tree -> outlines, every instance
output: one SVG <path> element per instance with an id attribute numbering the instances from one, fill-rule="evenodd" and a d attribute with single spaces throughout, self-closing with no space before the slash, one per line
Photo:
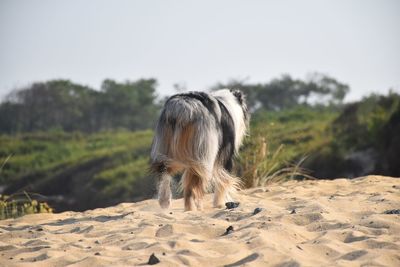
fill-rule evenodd
<path id="1" fill-rule="evenodd" d="M 310 88 L 310 92 L 317 94 L 329 95 L 328 103 L 334 105 L 341 105 L 346 95 L 350 90 L 349 85 L 342 83 L 331 77 L 323 74 L 315 73 L 310 76 L 309 81 L 305 84 Z"/>
<path id="2" fill-rule="evenodd" d="M 100 109 L 103 116 L 103 128 L 124 128 L 132 130 L 143 129 L 152 127 L 159 108 L 156 103 L 156 99 L 157 97 L 155 88 L 157 83 L 155 79 L 142 79 L 135 82 L 128 81 L 124 83 L 118 83 L 109 79 L 104 81 L 101 87 L 102 94 L 101 105 Z"/>
<path id="3" fill-rule="evenodd" d="M 77 131 L 90 132 L 120 128 L 132 130 L 151 128 L 160 107 L 156 104 L 156 79 L 142 79 L 135 82 L 118 83 L 111 80 L 105 80 L 100 91 L 73 83 L 67 80 L 56 80 L 45 82 L 35 83 L 27 87 L 12 92 L 0 106 L 0 132 L 9 133 L 39 131 L 44 131 L 54 128 L 66 131 Z"/>
<path id="4" fill-rule="evenodd" d="M 276 111 L 289 108 L 300 105 L 309 105 L 320 104 L 341 105 L 345 96 L 349 91 L 348 85 L 342 83 L 331 77 L 321 74 L 315 73 L 307 80 L 294 79 L 288 74 L 283 75 L 279 78 L 274 79 L 267 83 L 250 84 L 243 81 L 232 80 L 225 84 L 219 83 L 211 88 L 214 90 L 223 88 L 238 89 L 242 90 L 247 96 L 248 103 L 250 111 L 254 111 L 260 108 L 268 110 Z"/>

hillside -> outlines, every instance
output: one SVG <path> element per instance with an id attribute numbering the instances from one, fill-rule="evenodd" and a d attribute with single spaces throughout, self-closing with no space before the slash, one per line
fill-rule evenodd
<path id="1" fill-rule="evenodd" d="M 153 196 L 154 192 L 152 181 L 147 172 L 148 155 L 152 136 L 151 131 L 132 132 L 118 131 L 86 135 L 79 133 L 45 133 L 23 134 L 15 136 L 0 136 L 0 154 L 4 160 L 7 155 L 11 155 L 1 171 L 1 185 L 5 185 L 4 194 L 11 194 L 24 191 L 34 194 L 35 198 L 49 202 L 56 211 L 73 210 L 81 210 L 112 205 L 125 201 L 140 200 Z"/>
<path id="2" fill-rule="evenodd" d="M 94 208 L 110 206 L 121 202 L 142 200 L 153 197 L 155 193 L 155 182 L 148 172 L 148 160 L 153 131 L 130 132 L 118 131 L 91 134 L 56 132 L 27 133 L 14 136 L 4 135 L 0 137 L 0 143 L 5 144 L 0 147 L 0 161 L 6 161 L 0 176 L 0 183 L 5 186 L 3 193 L 7 195 L 25 191 L 29 193 L 34 193 L 35 197 L 47 202 L 57 211 L 73 210 L 78 211 Z M 316 111 L 300 109 L 271 115 L 267 118 L 255 118 L 251 130 L 251 135 L 246 141 L 236 162 L 237 173 L 242 177 L 247 186 L 257 186 L 251 182 L 254 178 L 247 175 L 250 169 L 257 168 L 260 172 L 257 176 L 265 169 L 275 170 L 283 167 L 287 162 L 294 161 L 312 148 L 316 148 L 327 141 L 322 138 L 329 124 L 335 117 L 337 113 L 325 112 L 324 116 L 317 116 Z M 253 153 L 258 153 L 261 138 L 266 138 L 269 148 L 267 157 L 255 162 Z M 269 160 L 275 150 L 283 143 L 284 147 L 273 161 Z M 269 161 L 265 166 L 264 160 Z M 12 156 L 7 160 L 8 155 Z"/>
<path id="3" fill-rule="evenodd" d="M 325 178 L 354 177 L 371 174 L 379 174 L 400 177 L 399 162 L 400 141 L 398 133 L 400 129 L 400 97 L 396 94 L 388 96 L 372 96 L 360 102 L 347 105 L 343 110 L 333 107 L 299 107 L 278 111 L 258 111 L 253 114 L 250 135 L 246 140 L 235 165 L 236 172 L 246 187 L 260 186 L 273 180 L 300 179 L 310 175 L 316 178 Z M 54 130 L 52 131 L 0 136 L 0 160 L 3 164 L 0 173 L 1 194 L 22 194 L 25 190 L 35 198 L 48 202 L 56 212 L 68 210 L 80 211 L 113 205 L 122 202 L 143 200 L 155 196 L 155 182 L 148 172 L 148 159 L 153 131 L 134 131 L 119 130 L 97 133 L 65 132 Z"/>

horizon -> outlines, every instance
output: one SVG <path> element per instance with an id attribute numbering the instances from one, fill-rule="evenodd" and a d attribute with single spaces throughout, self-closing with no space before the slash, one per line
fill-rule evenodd
<path id="1" fill-rule="evenodd" d="M 157 92 L 162 96 L 174 94 L 174 84 L 185 86 L 191 91 L 206 90 L 218 82 L 225 83 L 232 79 L 244 80 L 248 83 L 265 83 L 284 74 L 303 80 L 311 73 L 316 72 L 326 74 L 350 86 L 350 91 L 344 101 L 354 101 L 373 93 L 387 94 L 391 88 L 395 92 L 400 92 L 400 35 L 397 25 L 400 25 L 400 2 L 391 0 L 381 1 L 331 1 L 323 3 L 313 0 L 303 2 L 287 1 L 278 3 L 273 1 L 244 3 L 240 1 L 199 2 L 163 1 L 155 0 L 143 2 L 121 1 L 56 1 L 26 2 L 18 0 L 0 2 L 0 34 L 3 40 L 0 44 L 0 100 L 14 89 L 25 87 L 35 82 L 57 79 L 66 79 L 99 90 L 102 80 L 111 79 L 121 82 L 137 80 L 141 78 L 155 78 L 158 83 Z"/>

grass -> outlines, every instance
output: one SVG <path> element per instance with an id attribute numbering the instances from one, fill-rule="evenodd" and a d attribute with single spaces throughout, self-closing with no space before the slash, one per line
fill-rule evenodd
<path id="1" fill-rule="evenodd" d="M 5 145 L 0 147 L 0 162 L 5 162 L 0 177 L 0 183 L 7 186 L 5 194 L 24 191 L 37 192 L 55 198 L 63 198 L 58 202 L 49 202 L 56 211 L 60 211 L 72 209 L 81 210 L 116 204 L 118 202 L 144 199 L 146 197 L 151 197 L 153 193 L 151 177 L 147 174 L 147 165 L 152 136 L 152 131 L 142 131 L 132 132 L 121 130 L 87 135 L 79 133 L 69 133 L 57 132 L 22 134 L 13 137 L 9 136 L 0 136 L 0 143 Z M 7 156 L 12 152 L 12 157 Z"/>
<path id="2" fill-rule="evenodd" d="M 329 130 L 330 124 L 337 117 L 338 113 L 327 110 L 322 110 L 317 112 L 307 108 L 296 108 L 296 109 L 278 112 L 259 112 L 253 119 L 250 136 L 245 142 L 240 155 L 237 171 L 243 182 L 246 188 L 257 186 L 262 186 L 268 183 L 293 179 L 313 179 L 312 173 L 308 170 L 302 167 L 308 156 L 330 142 L 333 137 Z"/>
<path id="3" fill-rule="evenodd" d="M 274 152 L 268 151 L 265 138 L 259 138 L 260 142 L 259 151 L 255 151 L 249 158 L 249 155 L 242 157 L 242 162 L 241 162 L 243 170 L 242 174 L 240 175 L 245 187 L 248 188 L 260 186 L 264 186 L 270 183 L 276 182 L 280 182 L 295 179 L 316 179 L 312 176 L 311 176 L 309 171 L 301 167 L 306 157 L 301 158 L 296 164 L 279 161 L 279 156 L 284 153 L 284 146 L 282 145 L 277 148 Z"/>
<path id="4" fill-rule="evenodd" d="M 36 200 L 31 198 L 28 193 L 24 191 L 23 194 L 16 194 L 9 196 L 0 194 L 0 220 L 3 219 L 14 218 L 22 216 L 27 214 L 42 213 L 51 213 L 52 211 L 51 207 L 45 202 L 40 202 Z M 10 159 L 12 155 L 9 155 L 3 162 L 0 168 L 0 175 L 5 165 Z"/>
<path id="5" fill-rule="evenodd" d="M 90 135 L 86 136 L 80 133 L 42 133 L 22 134 L 14 137 L 8 136 L 0 136 L 0 161 L 4 162 L 13 153 L 13 158 L 7 160 L 7 164 L 3 167 L 0 183 L 8 183 L 30 173 L 41 172 L 48 173 L 58 168 L 64 168 L 96 158 L 100 158 L 114 155 L 124 151 L 142 149 L 150 144 L 151 140 L 151 131 L 135 132 L 116 131 Z"/>
<path id="6" fill-rule="evenodd" d="M 4 195 L 0 195 L 0 219 L 5 219 L 14 218 L 29 214 L 42 213 L 52 213 L 53 211 L 51 207 L 45 202 L 40 202 L 36 200 L 31 198 L 25 191 L 23 194 L 16 194 L 9 196 Z"/>

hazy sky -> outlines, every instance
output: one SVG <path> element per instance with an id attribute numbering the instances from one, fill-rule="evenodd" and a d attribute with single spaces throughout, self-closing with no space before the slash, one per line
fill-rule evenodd
<path id="1" fill-rule="evenodd" d="M 157 0 L 128 1 L 41 0 L 0 0 L 0 98 L 13 88 L 24 86 L 34 81 L 62 78 L 99 88 L 103 79 L 109 78 L 121 81 L 155 77 L 159 82 L 158 91 L 165 95 L 173 93 L 173 83 L 184 83 L 190 90 L 204 90 L 219 81 L 225 82 L 231 79 L 247 79 L 251 82 L 266 82 L 287 72 L 297 78 L 305 78 L 307 74 L 315 71 L 328 74 L 350 85 L 352 90 L 347 99 L 353 100 L 371 92 L 387 92 L 390 87 L 400 93 L 400 0 L 364 0 L 266 1 L 205 0 L 197 1 L 183 0 L 179 1 Z"/>

